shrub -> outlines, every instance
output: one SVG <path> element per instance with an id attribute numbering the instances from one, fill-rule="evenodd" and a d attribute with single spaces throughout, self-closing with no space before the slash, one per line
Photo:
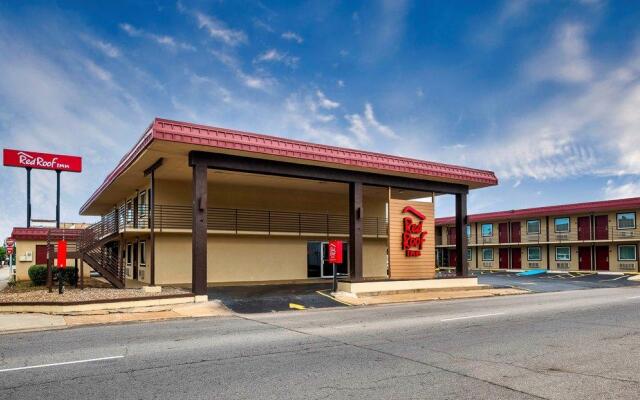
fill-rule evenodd
<path id="1" fill-rule="evenodd" d="M 47 265 L 32 265 L 28 270 L 28 275 L 30 279 L 34 285 L 44 285 L 47 280 Z"/>
<path id="2" fill-rule="evenodd" d="M 69 285 L 76 286 L 77 286 L 78 278 L 78 268 L 74 267 L 66 267 L 63 271 L 63 282 Z"/>

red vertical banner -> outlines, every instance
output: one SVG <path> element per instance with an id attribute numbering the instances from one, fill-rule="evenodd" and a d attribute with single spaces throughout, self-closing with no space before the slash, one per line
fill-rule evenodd
<path id="1" fill-rule="evenodd" d="M 328 262 L 330 263 L 341 264 L 343 261 L 343 244 L 341 240 L 333 240 L 329 241 L 328 248 Z"/>
<path id="2" fill-rule="evenodd" d="M 59 240 L 58 243 L 57 265 L 58 269 L 62 269 L 66 267 L 67 259 L 67 244 L 66 240 Z"/>

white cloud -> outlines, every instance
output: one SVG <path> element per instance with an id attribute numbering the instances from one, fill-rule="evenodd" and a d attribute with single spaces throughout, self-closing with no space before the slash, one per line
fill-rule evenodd
<path id="1" fill-rule="evenodd" d="M 290 31 L 289 31 L 282 33 L 281 37 L 286 40 L 293 41 L 299 44 L 303 43 L 304 39 L 298 34 L 294 32 Z"/>
<path id="2" fill-rule="evenodd" d="M 244 85 L 250 88 L 262 90 L 266 91 L 277 83 L 275 79 L 267 75 L 263 74 L 262 75 L 246 73 L 240 66 L 240 61 L 230 54 L 225 52 L 212 50 L 211 52 L 215 57 L 232 71 L 241 82 Z"/>
<path id="3" fill-rule="evenodd" d="M 594 74 L 591 63 L 588 56 L 588 44 L 585 37 L 585 28 L 581 24 L 575 23 L 567 23 L 559 27 L 551 44 L 546 50 L 532 59 L 525 65 L 525 69 L 528 75 L 533 79 L 537 81 L 545 81 L 545 80 L 569 83 L 576 83 L 585 82 L 591 80 Z"/>
<path id="4" fill-rule="evenodd" d="M 230 46 L 234 46 L 248 42 L 247 35 L 242 31 L 228 28 L 223 22 L 219 21 L 213 17 L 197 11 L 193 14 L 196 18 L 199 28 L 206 30 L 210 37 L 220 41 Z"/>
<path id="5" fill-rule="evenodd" d="M 379 122 L 375 116 L 373 108 L 370 103 L 365 103 L 364 114 L 350 114 L 345 116 L 345 118 L 349 124 L 349 130 L 355 137 L 359 143 L 363 144 L 371 142 L 372 134 L 379 134 L 390 139 L 399 139 L 398 135 L 389 127 Z"/>
<path id="6" fill-rule="evenodd" d="M 316 94 L 316 95 L 318 99 L 318 105 L 322 108 L 330 110 L 330 109 L 334 109 L 340 106 L 340 103 L 331 100 L 327 98 L 323 92 L 317 89 Z"/>
<path id="7" fill-rule="evenodd" d="M 111 75 L 109 72 L 95 64 L 93 61 L 89 60 L 85 60 L 85 65 L 87 69 L 91 73 L 97 78 L 101 80 L 106 82 L 110 82 L 111 80 Z"/>
<path id="8" fill-rule="evenodd" d="M 176 39 L 170 36 L 166 35 L 160 35 L 152 33 L 147 32 L 141 29 L 135 27 L 127 23 L 123 23 L 119 25 L 122 30 L 130 36 L 135 37 L 145 38 L 150 40 L 160 45 L 173 49 L 178 49 L 190 51 L 195 51 L 196 49 L 193 45 L 186 43 L 177 41 Z"/>
<path id="9" fill-rule="evenodd" d="M 282 53 L 275 49 L 269 49 L 256 57 L 255 62 L 274 62 L 281 63 L 290 67 L 294 68 L 297 66 L 299 59 L 298 57 L 290 56 L 286 53 Z"/>
<path id="10" fill-rule="evenodd" d="M 108 42 L 101 40 L 93 38 L 87 35 L 82 35 L 81 38 L 87 43 L 101 52 L 106 56 L 110 58 L 116 58 L 120 57 L 121 53 L 118 47 Z"/>
<path id="11" fill-rule="evenodd" d="M 640 197 L 640 180 L 627 182 L 627 183 L 616 185 L 614 181 L 610 179 L 607 182 L 606 186 L 604 190 L 604 194 L 606 199 L 618 199 L 636 197 Z"/>
<path id="12" fill-rule="evenodd" d="M 345 87 L 345 82 L 342 80 L 338 80 L 337 82 L 337 86 L 341 88 Z"/>

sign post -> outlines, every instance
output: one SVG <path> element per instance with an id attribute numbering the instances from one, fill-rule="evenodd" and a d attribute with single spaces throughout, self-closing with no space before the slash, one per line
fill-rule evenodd
<path id="1" fill-rule="evenodd" d="M 328 262 L 332 264 L 333 268 L 333 281 L 332 292 L 337 292 L 337 273 L 336 264 L 339 264 L 343 262 L 342 258 L 343 250 L 343 244 L 341 240 L 330 240 L 328 246 Z"/>
<path id="2" fill-rule="evenodd" d="M 15 239 L 14 239 L 10 237 L 5 240 L 6 252 L 9 257 L 9 272 L 13 277 L 14 282 L 15 280 L 15 272 L 13 268 L 13 255 L 15 251 Z"/>

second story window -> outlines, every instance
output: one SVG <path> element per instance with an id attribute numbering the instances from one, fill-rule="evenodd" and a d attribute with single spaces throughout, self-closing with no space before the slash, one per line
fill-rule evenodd
<path id="1" fill-rule="evenodd" d="M 635 229 L 636 225 L 636 220 L 635 222 L 636 214 L 633 212 L 627 212 L 625 213 L 618 213 L 617 216 L 617 228 L 620 229 Z"/>
<path id="2" fill-rule="evenodd" d="M 527 234 L 540 234 L 541 232 L 541 225 L 540 220 L 528 220 L 527 223 Z"/>
<path id="3" fill-rule="evenodd" d="M 129 223 L 133 222 L 134 216 L 133 204 L 132 200 L 128 200 L 126 203 L 126 222 Z"/>
<path id="4" fill-rule="evenodd" d="M 570 221 L 569 217 L 562 217 L 560 218 L 555 218 L 554 223 L 555 221 L 555 232 L 561 232 L 559 233 L 569 232 L 570 230 Z"/>
<path id="5" fill-rule="evenodd" d="M 147 204 L 147 200 L 146 191 L 143 191 L 139 193 L 138 203 L 139 211 L 139 217 L 142 218 L 146 216 L 148 207 Z"/>
<path id="6" fill-rule="evenodd" d="M 469 238 L 471 237 L 471 227 L 470 225 L 466 225 L 466 237 Z"/>
<path id="7" fill-rule="evenodd" d="M 482 236 L 485 237 L 489 237 L 493 236 L 493 224 L 482 224 L 481 230 L 482 232 Z"/>

